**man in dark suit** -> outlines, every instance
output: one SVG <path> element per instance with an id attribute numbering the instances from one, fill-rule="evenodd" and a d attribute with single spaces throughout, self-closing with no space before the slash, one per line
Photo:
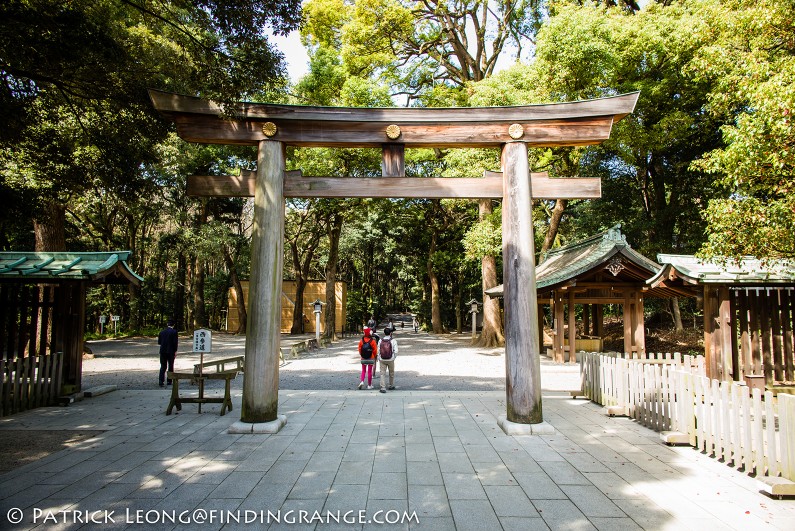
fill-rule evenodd
<path id="1" fill-rule="evenodd" d="M 178 335 L 175 326 L 175 320 L 169 320 L 166 327 L 159 333 L 158 342 L 160 346 L 160 359 L 159 386 L 164 388 L 164 382 L 167 371 L 174 372 L 174 363 L 178 347 Z M 169 378 L 167 382 L 170 386 L 172 382 Z"/>

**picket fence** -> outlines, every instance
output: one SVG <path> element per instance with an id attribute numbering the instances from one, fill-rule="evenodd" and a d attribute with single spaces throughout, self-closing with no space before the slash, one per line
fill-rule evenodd
<path id="1" fill-rule="evenodd" d="M 605 406 L 608 414 L 628 416 L 661 433 L 664 441 L 673 444 L 688 444 L 734 467 L 759 476 L 782 477 L 795 482 L 795 396 L 782 393 L 762 392 L 734 382 L 711 380 L 705 376 L 703 358 L 674 354 L 650 354 L 637 358 L 588 352 L 581 357 L 582 393 L 591 400 Z"/>
<path id="2" fill-rule="evenodd" d="M 63 354 L 59 352 L 55 354 L 30 357 L 21 357 L 11 360 L 0 359 L 0 416 L 6 416 L 23 411 L 39 407 L 54 405 L 58 402 L 62 382 Z"/>

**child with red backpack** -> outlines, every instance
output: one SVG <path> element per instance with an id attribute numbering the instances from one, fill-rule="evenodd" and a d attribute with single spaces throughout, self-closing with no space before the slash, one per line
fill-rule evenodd
<path id="1" fill-rule="evenodd" d="M 364 336 L 360 341 L 358 345 L 358 351 L 360 355 L 362 368 L 358 389 L 363 389 L 365 382 L 365 374 L 367 374 L 368 380 L 368 389 L 373 389 L 372 384 L 373 372 L 378 350 L 377 341 L 373 338 L 371 329 L 368 327 L 363 328 Z"/>

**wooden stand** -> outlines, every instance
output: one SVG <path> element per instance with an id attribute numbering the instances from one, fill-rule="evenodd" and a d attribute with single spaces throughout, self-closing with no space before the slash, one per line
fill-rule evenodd
<path id="1" fill-rule="evenodd" d="M 169 416 L 176 405 L 177 411 L 182 411 L 182 403 L 195 403 L 199 404 L 197 413 L 201 413 L 202 404 L 207 403 L 218 403 L 222 404 L 220 414 L 222 417 L 227 410 L 231 412 L 233 408 L 231 400 L 230 389 L 231 382 L 237 375 L 237 371 L 231 371 L 229 372 L 224 372 L 205 374 L 199 376 L 193 373 L 186 373 L 168 372 L 168 378 L 172 380 L 172 392 L 170 401 L 166 413 Z M 225 384 L 224 397 L 204 398 L 204 384 L 205 380 L 224 380 Z M 194 380 L 198 382 L 199 389 L 199 393 L 198 397 L 187 397 L 183 398 L 179 396 L 179 380 Z"/>

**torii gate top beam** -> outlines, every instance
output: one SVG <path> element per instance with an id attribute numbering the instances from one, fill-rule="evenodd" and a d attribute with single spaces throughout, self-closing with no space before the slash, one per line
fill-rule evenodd
<path id="1" fill-rule="evenodd" d="M 385 144 L 402 144 L 408 147 L 498 147 L 507 142 L 520 141 L 532 146 L 571 146 L 596 144 L 609 138 L 612 124 L 632 112 L 639 96 L 638 92 L 586 101 L 508 107 L 414 108 L 351 108 L 242 103 L 233 104 L 225 110 L 220 104 L 194 97 L 150 90 L 149 94 L 155 108 L 175 121 L 180 136 L 187 141 L 203 143 L 254 145 L 265 139 L 277 140 L 286 145 L 306 147 L 381 147 Z"/>

